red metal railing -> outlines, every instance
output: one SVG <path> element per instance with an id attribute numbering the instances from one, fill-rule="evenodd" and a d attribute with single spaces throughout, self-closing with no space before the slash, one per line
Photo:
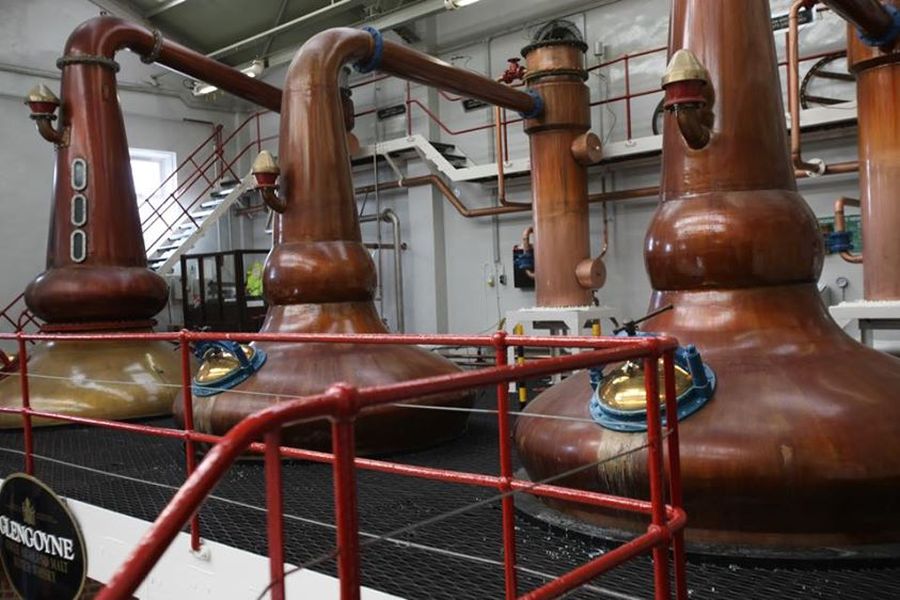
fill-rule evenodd
<path id="1" fill-rule="evenodd" d="M 625 131 L 627 140 L 633 139 L 633 99 L 655 94 L 663 94 L 660 87 L 638 91 L 632 91 L 632 61 L 638 58 L 666 52 L 667 47 L 663 46 L 636 52 L 624 54 L 616 58 L 593 65 L 586 70 L 590 72 L 614 66 L 621 63 L 623 67 L 624 94 L 590 102 L 591 107 L 618 103 L 625 103 Z M 413 135 L 412 111 L 414 107 L 421 111 L 447 135 L 456 136 L 495 128 L 494 122 L 454 130 L 444 122 L 422 102 L 412 97 L 410 82 L 405 82 L 406 125 L 407 135 Z M 350 86 L 355 89 L 389 79 L 388 75 L 378 75 L 356 83 Z M 833 54 L 838 49 L 806 55 L 800 58 L 800 62 L 815 60 Z M 441 92 L 442 97 L 451 102 L 459 102 L 465 98 L 461 96 L 455 96 Z M 357 112 L 355 116 L 360 117 L 376 113 L 378 108 L 369 108 Z M 504 127 L 522 121 L 521 117 L 501 121 Z M 786 61 L 778 63 L 780 67 L 786 66 Z"/>
<path id="2" fill-rule="evenodd" d="M 0 334 L 0 339 L 15 339 L 24 357 L 28 340 L 74 340 L 97 342 L 116 340 L 165 340 L 181 343 L 185 429 L 176 429 L 55 414 L 30 407 L 27 361 L 20 361 L 22 408 L 0 408 L 0 412 L 23 415 L 26 472 L 34 473 L 34 449 L 32 419 L 38 417 L 135 433 L 184 440 L 188 479 L 98 597 L 107 600 L 130 597 L 183 527 L 190 522 L 192 547 L 199 548 L 200 540 L 197 510 L 235 458 L 248 451 L 265 455 L 267 522 L 272 599 L 284 599 L 284 572 L 281 458 L 292 458 L 332 464 L 334 474 L 337 565 L 342 600 L 358 600 L 360 591 L 359 543 L 355 470 L 365 469 L 431 480 L 497 489 L 501 494 L 505 598 L 552 599 L 639 555 L 652 552 L 655 599 L 671 598 L 669 573 L 670 549 L 674 563 L 675 596 L 680 600 L 687 598 L 683 533 L 686 518 L 682 505 L 677 419 L 667 419 L 664 433 L 660 415 L 658 361 L 663 358 L 665 407 L 667 414 L 677 414 L 673 354 L 677 342 L 670 338 L 533 337 L 509 336 L 501 332 L 492 336 L 414 335 L 256 334 L 195 333 L 186 331 L 168 334 Z M 647 443 L 650 501 L 515 479 L 512 470 L 508 382 L 549 375 L 629 359 L 643 359 L 647 399 Z M 495 367 L 364 389 L 338 383 L 322 394 L 276 403 L 246 418 L 222 437 L 193 431 L 189 342 L 224 338 L 229 340 L 307 343 L 406 344 L 473 346 L 495 349 Z M 496 385 L 500 464 L 499 476 L 425 467 L 356 457 L 353 430 L 355 417 L 366 408 L 430 395 Z M 538 588 L 520 596 L 516 576 L 515 504 L 514 492 L 648 515 L 650 524 L 645 533 Z M 312 418 L 329 418 L 332 423 L 332 453 L 280 447 L 280 430 L 285 424 Z M 578 353 L 534 360 L 522 365 L 507 365 L 507 350 L 511 345 L 584 349 Z M 199 466 L 194 464 L 194 443 L 215 444 Z M 668 470 L 668 490 L 664 481 Z"/>
<path id="3" fill-rule="evenodd" d="M 625 94 L 615 97 L 592 102 L 590 106 L 596 106 L 619 102 L 624 102 L 626 107 L 626 131 L 628 140 L 632 139 L 632 99 L 661 92 L 661 88 L 657 88 L 631 93 L 631 76 L 630 61 L 645 56 L 666 51 L 667 47 L 663 46 L 620 56 L 611 60 L 603 62 L 588 68 L 589 72 L 623 63 L 624 69 Z M 416 106 L 420 110 L 446 134 L 454 136 L 495 128 L 494 122 L 471 127 L 459 129 L 453 129 L 447 125 L 432 111 L 425 104 L 411 96 L 411 84 L 406 81 L 405 86 L 406 124 L 407 134 L 412 136 L 412 108 Z M 350 86 L 355 89 L 391 78 L 384 75 L 378 75 Z M 461 96 L 455 96 L 441 92 L 442 97 L 451 102 L 459 102 L 465 98 Z M 356 113 L 357 117 L 365 116 L 377 112 L 377 108 L 369 108 Z M 501 121 L 504 127 L 522 121 L 521 117 Z M 513 87 L 519 87 L 524 84 L 518 84 Z"/>
<path id="4" fill-rule="evenodd" d="M 223 139 L 221 126 L 217 126 L 214 132 L 194 149 L 162 183 L 159 187 L 142 202 L 139 207 L 144 215 L 141 225 L 145 234 L 152 229 L 152 233 L 144 240 L 149 253 L 178 226 L 189 223 L 199 227 L 199 221 L 189 212 L 208 198 L 208 194 L 213 191 L 221 179 L 227 176 L 238 181 L 242 180 L 237 164 L 251 149 L 261 150 L 263 143 L 277 138 L 276 135 L 262 137 L 260 119 L 267 111 L 262 111 L 251 114 Z M 238 149 L 230 160 L 225 159 L 225 149 L 244 130 L 251 130 L 250 140 Z M 167 191 L 178 179 L 178 173 L 187 173 L 171 192 Z M 195 185 L 202 185 L 198 192 Z"/>
<path id="5" fill-rule="evenodd" d="M 36 331 L 40 329 L 40 322 L 30 311 L 25 304 L 24 291 L 0 310 L 0 331 L 11 328 L 12 332 L 20 332 L 29 329 Z M 6 374 L 17 369 L 18 353 L 9 354 L 8 349 L 0 348 L 0 379 L 4 378 Z M 12 317 L 17 314 L 16 319 Z"/>

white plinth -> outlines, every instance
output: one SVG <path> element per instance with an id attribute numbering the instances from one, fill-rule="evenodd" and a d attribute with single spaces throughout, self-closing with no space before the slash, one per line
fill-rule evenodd
<path id="1" fill-rule="evenodd" d="M 900 301 L 854 301 L 845 302 L 829 307 L 829 311 L 832 317 L 842 326 L 852 321 L 857 321 L 859 326 L 861 341 L 868 346 L 873 346 L 874 340 L 873 331 L 878 330 L 900 330 Z"/>
<path id="2" fill-rule="evenodd" d="M 506 315 L 506 332 L 513 333 L 517 324 L 523 327 L 523 335 L 530 336 L 545 336 L 550 335 L 573 336 L 592 336 L 592 326 L 594 322 L 614 315 L 615 311 L 611 307 L 603 306 L 583 306 L 585 307 L 542 308 L 538 307 L 509 311 Z M 601 334 L 611 335 L 607 324 L 601 321 Z M 515 360 L 514 349 L 510 347 L 508 359 L 512 365 Z M 561 380 L 561 375 L 554 375 L 551 380 L 555 383 Z M 554 353 L 561 350 L 553 349 Z M 510 385 L 511 390 L 515 384 Z"/>
<path id="3" fill-rule="evenodd" d="M 522 324 L 524 335 L 559 335 L 580 336 L 592 334 L 592 325 L 594 321 L 609 317 L 615 314 L 612 308 L 604 306 L 587 306 L 583 307 L 545 308 L 532 308 L 522 309 L 506 312 L 506 328 L 507 332 L 513 332 L 516 325 Z"/>

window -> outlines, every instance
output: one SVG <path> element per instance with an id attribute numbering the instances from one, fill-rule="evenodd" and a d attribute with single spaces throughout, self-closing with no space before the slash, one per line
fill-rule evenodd
<path id="1" fill-rule="evenodd" d="M 180 210 L 169 196 L 177 190 L 176 153 L 167 151 L 130 148 L 130 161 L 136 196 L 143 230 L 145 245 L 149 246 L 157 241 L 168 229 L 166 221 L 172 224 L 180 217 Z"/>

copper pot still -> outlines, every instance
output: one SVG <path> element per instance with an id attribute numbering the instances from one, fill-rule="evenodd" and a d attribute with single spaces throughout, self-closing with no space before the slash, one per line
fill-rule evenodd
<path id="1" fill-rule="evenodd" d="M 381 38 L 380 32 L 338 28 L 324 31 L 305 43 L 295 56 L 286 78 L 283 97 L 278 166 L 270 155 L 261 155 L 253 167 L 264 199 L 275 212 L 274 247 L 266 261 L 263 292 L 270 307 L 261 332 L 359 334 L 388 332 L 373 304 L 377 276 L 372 259 L 362 243 L 348 152 L 347 131 L 352 125 L 352 105 L 340 85 L 341 69 L 349 62 L 366 71 L 374 69 L 418 82 L 471 96 L 515 110 L 532 110 L 536 101 L 531 96 Z M 414 346 L 386 345 L 257 342 L 252 347 L 267 357 L 259 370 L 234 387 L 206 397 L 194 396 L 194 422 L 198 430 L 222 435 L 243 418 L 272 404 L 322 392 L 338 381 L 362 388 L 457 372 L 459 368 L 437 354 Z M 434 445 L 459 435 L 465 429 L 468 413 L 463 410 L 439 410 L 410 406 L 414 404 L 460 409 L 472 407 L 471 392 L 416 399 L 401 406 L 381 406 L 362 411 L 355 424 L 357 453 L 380 454 Z M 330 449 L 330 428 L 322 420 L 292 425 L 281 434 L 284 444 L 313 449 Z M 180 400 L 175 402 L 176 418 L 183 419 Z M 200 366 L 201 373 L 209 371 L 209 363 Z"/>
<path id="2" fill-rule="evenodd" d="M 157 32 L 113 17 L 98 17 L 81 24 L 70 36 L 57 66 L 62 70 L 60 99 L 44 85 L 36 86 L 25 100 L 40 135 L 55 146 L 56 162 L 46 269 L 26 288 L 25 297 L 29 309 L 44 322 L 43 332 L 72 333 L 149 332 L 154 326 L 153 317 L 166 306 L 169 291 L 165 280 L 147 267 L 140 217 L 133 184 L 123 117 L 116 90 L 117 52 L 124 47 L 136 52 L 146 63 L 157 62 L 216 84 L 251 101 L 271 107 L 279 105 L 281 91 L 164 38 Z M 181 382 L 181 366 L 177 348 L 170 343 L 139 341 L 73 341 L 63 339 L 42 343 L 29 350 L 29 395 L 32 409 L 85 417 L 125 419 L 168 414 Z M 20 378 L 9 377 L 0 382 L 0 405 L 22 406 Z M 19 415 L 0 416 L 0 427 L 21 427 Z M 55 425 L 61 422 L 35 418 L 35 425 Z"/>
<path id="3" fill-rule="evenodd" d="M 671 9 L 669 54 L 686 48 L 693 54 L 678 59 L 688 75 L 666 80 L 687 102 L 674 101 L 665 118 L 661 201 L 646 236 L 645 259 L 653 290 L 649 309 L 675 306 L 646 323 L 644 330 L 674 335 L 683 344 L 695 344 L 718 378 L 718 387 L 710 403 L 680 423 L 681 463 L 688 544 L 717 550 L 802 555 L 827 547 L 858 555 L 878 545 L 900 543 L 900 435 L 900 361 L 861 345 L 845 334 L 829 316 L 815 289 L 823 264 L 823 246 L 814 215 L 797 191 L 788 151 L 768 0 L 674 0 Z M 646 444 L 646 433 L 613 431 L 589 422 L 520 418 L 514 434 L 518 452 L 531 479 L 540 480 Z M 566 485 L 631 497 L 648 498 L 647 451 L 640 451 L 570 477 Z M 591 419 L 587 405 L 592 393 L 587 372 L 578 373 L 539 395 L 526 412 Z M 624 515 L 554 501 L 551 508 L 613 536 L 647 526 Z M 876 102 L 897 123 L 896 95 L 862 82 L 861 93 L 885 96 Z"/>

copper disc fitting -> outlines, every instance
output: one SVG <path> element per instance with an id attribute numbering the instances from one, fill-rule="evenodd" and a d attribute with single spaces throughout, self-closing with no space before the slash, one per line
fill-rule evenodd
<path id="1" fill-rule="evenodd" d="M 605 284 L 606 278 L 606 269 L 602 259 L 598 258 L 590 258 L 582 260 L 576 267 L 576 277 L 580 285 L 587 289 L 599 289 Z"/>

